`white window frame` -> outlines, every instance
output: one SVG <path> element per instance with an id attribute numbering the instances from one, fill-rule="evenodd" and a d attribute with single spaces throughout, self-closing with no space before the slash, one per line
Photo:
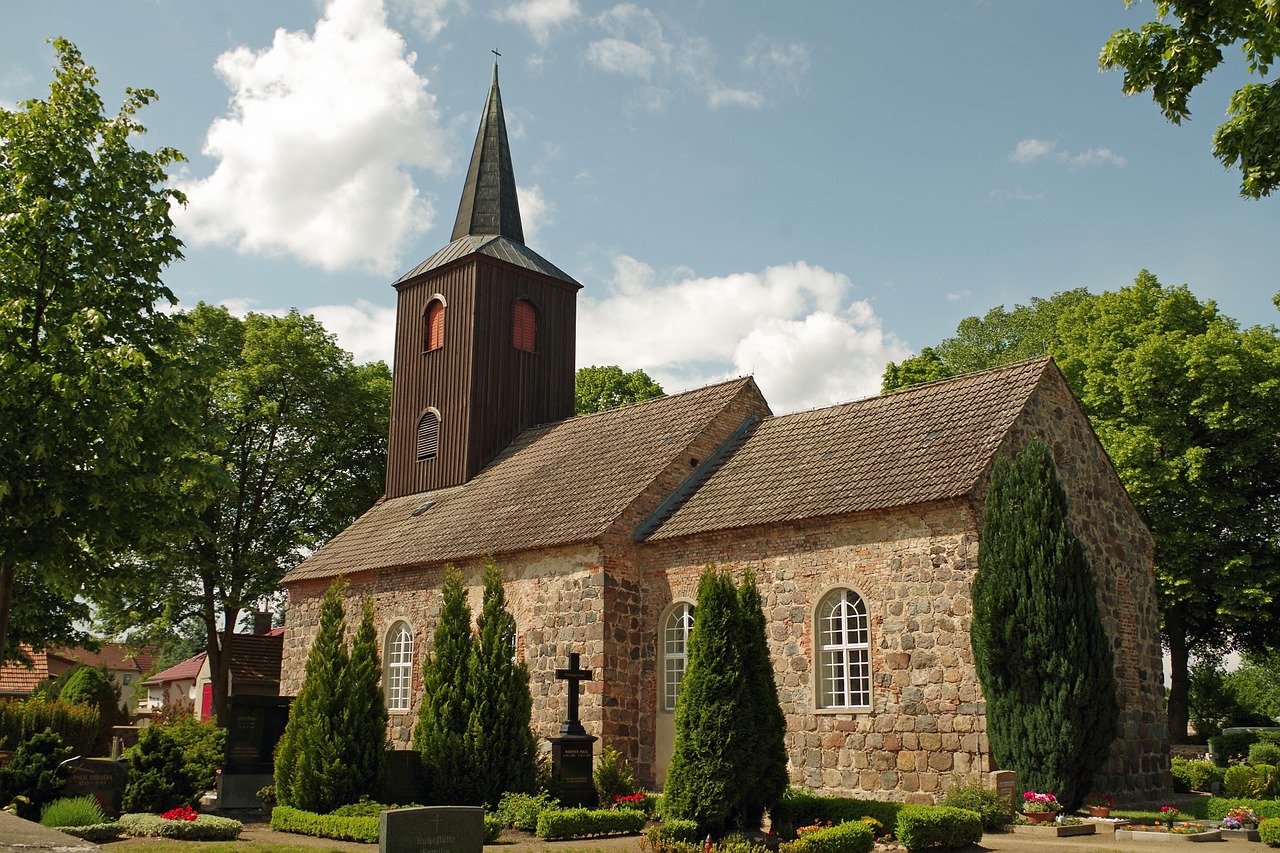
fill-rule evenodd
<path id="1" fill-rule="evenodd" d="M 404 713 L 410 710 L 412 695 L 413 661 L 413 630 L 405 620 L 397 620 L 388 628 L 384 658 L 384 692 L 386 708 L 389 713 Z"/>
<path id="2" fill-rule="evenodd" d="M 815 678 L 818 710 L 865 711 L 871 709 L 872 695 L 871 636 L 869 615 L 865 600 L 855 591 L 845 586 L 829 590 L 820 600 L 814 616 L 815 645 L 817 649 Z"/>
<path id="3" fill-rule="evenodd" d="M 669 713 L 674 712 L 681 684 L 687 668 L 688 658 L 688 641 L 693 629 L 694 617 L 694 604 L 687 601 L 674 602 L 663 621 L 660 640 L 662 651 L 662 676 L 661 687 L 662 699 L 661 710 Z"/>

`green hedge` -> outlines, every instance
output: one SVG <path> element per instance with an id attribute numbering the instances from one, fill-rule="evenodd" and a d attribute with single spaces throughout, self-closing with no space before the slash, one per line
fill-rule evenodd
<path id="1" fill-rule="evenodd" d="M 681 849 L 685 845 L 697 845 L 700 839 L 697 822 L 693 820 L 681 819 L 668 819 L 649 828 L 646 833 L 646 840 L 647 848 L 654 853 L 659 853 Z"/>
<path id="2" fill-rule="evenodd" d="M 647 814 L 633 810 L 590 810 L 583 808 L 570 809 L 545 809 L 538 817 L 536 836 L 545 839 L 559 839 L 621 834 L 635 834 L 640 832 L 647 822 Z"/>
<path id="3" fill-rule="evenodd" d="M 1195 759 L 1187 759 L 1175 756 L 1171 760 L 1171 772 L 1175 781 L 1175 790 L 1182 792 L 1198 791 L 1208 792 L 1213 781 L 1222 781 L 1224 769 L 1216 766 L 1212 761 Z"/>
<path id="4" fill-rule="evenodd" d="M 783 838 L 794 838 L 795 828 L 820 823 L 837 824 L 856 821 L 864 817 L 872 817 L 886 827 L 894 827 L 903 804 L 897 803 L 815 795 L 799 789 L 792 788 L 787 791 L 781 801 L 771 812 L 772 823 L 775 831 Z"/>
<path id="5" fill-rule="evenodd" d="M 546 810 L 560 807 L 559 801 L 553 796 L 545 791 L 541 791 L 537 794 L 528 794 L 513 792 L 504 793 L 499 801 L 495 813 L 505 824 L 522 831 L 535 832 L 539 815 Z"/>
<path id="6" fill-rule="evenodd" d="M 1239 807 L 1252 809 L 1262 819 L 1280 819 L 1280 800 L 1235 799 L 1222 797 L 1212 797 L 1207 800 L 1205 813 L 1203 817 L 1196 815 L 1200 819 L 1222 820 L 1230 809 Z"/>
<path id="7" fill-rule="evenodd" d="M 1233 758 L 1242 759 L 1246 757 L 1252 744 L 1260 740 L 1260 734 L 1255 731 L 1245 731 L 1218 735 L 1207 739 L 1212 750 L 1214 762 L 1220 767 L 1228 767 Z"/>
<path id="8" fill-rule="evenodd" d="M 494 814 L 487 813 L 483 815 L 484 835 L 484 844 L 491 844 L 497 841 L 506 824 L 502 818 Z"/>
<path id="9" fill-rule="evenodd" d="M 324 815 L 284 806 L 276 806 L 271 813 L 271 828 L 279 831 L 367 843 L 379 843 L 379 816 L 346 816 Z"/>
<path id="10" fill-rule="evenodd" d="M 153 814 L 128 813 L 121 816 L 117 824 L 123 833 L 131 836 L 156 837 L 192 841 L 229 841 L 237 838 L 242 828 L 241 822 L 231 819 L 202 814 L 194 821 L 165 819 Z"/>
<path id="11" fill-rule="evenodd" d="M 947 848 L 959 848 L 974 844 L 981 840 L 983 833 L 981 816 L 973 811 L 943 806 L 906 805 L 899 811 L 894 836 L 910 850 L 936 846 Z"/>
<path id="12" fill-rule="evenodd" d="M 1269 819 L 1261 822 L 1258 827 L 1261 841 L 1271 847 L 1280 847 L 1280 820 L 1273 819 Z"/>
<path id="13" fill-rule="evenodd" d="M 869 853 L 875 847 L 875 835 L 872 827 L 860 821 L 840 823 L 828 828 L 806 832 L 794 841 L 786 843 L 783 847 L 787 853 Z"/>
<path id="14" fill-rule="evenodd" d="M 49 702 L 34 699 L 22 700 L 0 699 L 0 749 L 16 750 L 17 746 L 46 729 L 52 729 L 72 751 L 73 755 L 92 755 L 102 716 L 95 706 L 69 704 L 57 701 Z"/>
<path id="15" fill-rule="evenodd" d="M 99 844 L 114 841 L 120 838 L 122 830 L 118 821 L 104 823 L 70 827 L 55 827 L 61 832 L 95 844 Z"/>

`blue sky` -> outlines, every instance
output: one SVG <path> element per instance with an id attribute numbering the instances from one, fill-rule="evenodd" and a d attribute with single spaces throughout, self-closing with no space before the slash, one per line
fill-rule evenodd
<path id="1" fill-rule="evenodd" d="M 395 278 L 447 243 L 496 49 L 528 244 L 585 285 L 579 299 L 578 361 L 645 368 L 671 392 L 750 371 L 780 413 L 875 393 L 884 364 L 939 341 L 965 316 L 1084 285 L 1095 292 L 1122 287 L 1145 267 L 1167 284 L 1185 283 L 1246 325 L 1276 321 L 1271 297 L 1280 287 L 1280 200 L 1247 201 L 1238 196 L 1238 177 L 1211 158 L 1211 140 L 1233 89 L 1247 77 L 1237 55 L 1193 95 L 1191 122 L 1172 127 L 1146 96 L 1121 97 L 1121 74 L 1097 71 L 1097 52 L 1113 30 L 1139 26 L 1154 14 L 1152 4 L 1117 0 L 921 0 L 915 3 L 523 0 L 226 0 L 201 4 L 163 0 L 0 0 L 0 104 L 46 94 L 54 55 L 44 39 L 61 35 L 75 42 L 100 75 L 100 91 L 113 111 L 126 86 L 154 88 L 160 99 L 142 113 L 145 147 L 176 146 L 191 160 L 175 178 L 192 200 L 178 219 L 187 257 L 165 277 L 186 307 L 201 299 L 243 309 L 313 311 L 359 358 L 390 357 Z"/>

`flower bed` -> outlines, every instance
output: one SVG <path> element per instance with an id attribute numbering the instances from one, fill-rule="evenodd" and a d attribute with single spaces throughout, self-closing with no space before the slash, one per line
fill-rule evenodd
<path id="1" fill-rule="evenodd" d="M 1172 843 L 1177 842 L 1205 842 L 1222 840 L 1222 835 L 1219 830 L 1205 824 L 1186 822 L 1175 825 L 1172 829 L 1161 826 L 1144 826 L 1134 825 L 1125 829 L 1117 829 L 1115 833 L 1117 841 L 1123 840 Z"/>
<path id="2" fill-rule="evenodd" d="M 200 814 L 193 820 L 174 820 L 151 814 L 132 813 L 122 815 L 117 824 L 124 835 L 169 838 L 182 840 L 221 841 L 237 839 L 242 828 L 241 822 L 232 819 Z"/>

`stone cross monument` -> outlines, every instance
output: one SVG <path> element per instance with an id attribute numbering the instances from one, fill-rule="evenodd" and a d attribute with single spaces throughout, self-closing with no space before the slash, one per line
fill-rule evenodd
<path id="1" fill-rule="evenodd" d="M 562 722 L 559 736 L 549 738 L 552 745 L 552 773 L 558 789 L 557 794 L 565 805 L 595 806 L 597 802 L 593 779 L 594 744 L 597 738 L 587 734 L 579 719 L 580 682 L 593 679 L 592 670 L 580 668 L 580 653 L 568 652 L 568 667 L 555 670 L 555 679 L 567 682 L 568 688 L 567 718 Z"/>

